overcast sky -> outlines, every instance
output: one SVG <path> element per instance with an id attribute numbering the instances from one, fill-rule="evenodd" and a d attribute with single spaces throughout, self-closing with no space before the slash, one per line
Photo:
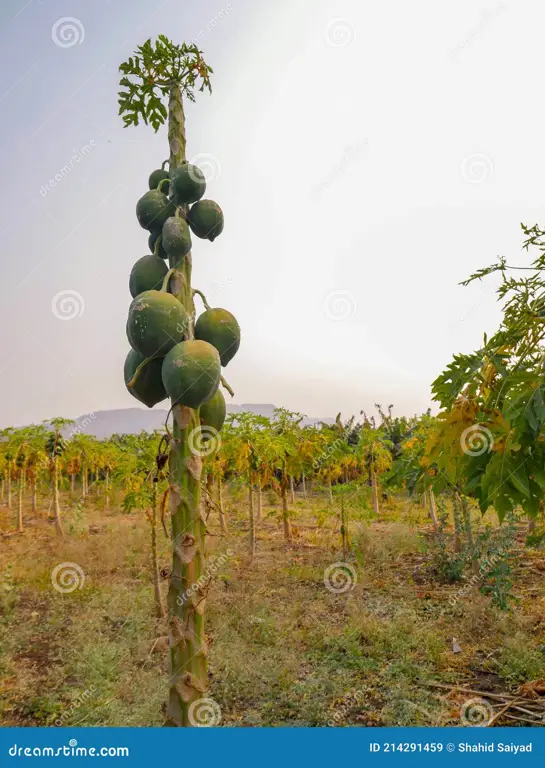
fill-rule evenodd
<path id="1" fill-rule="evenodd" d="M 365 1 L 291 0 L 2 0 L 0 50 L 2 67 L 0 164 L 1 188 L 0 426 L 138 405 L 125 391 L 122 370 L 128 346 L 125 334 L 130 268 L 147 250 L 147 235 L 135 218 L 136 200 L 146 191 L 148 174 L 169 155 L 165 130 L 123 128 L 117 113 L 118 67 L 144 39 L 164 33 L 178 42 L 197 40 L 214 72 L 212 95 L 202 94 L 187 109 L 188 156 L 203 165 L 209 178 L 207 194 L 225 210 L 225 231 L 213 244 L 193 238 L 194 285 L 204 291 L 212 305 L 232 310 L 242 326 L 242 346 L 225 372 L 238 402 L 273 403 L 316 416 L 347 414 L 393 402 L 397 413 L 412 414 L 430 406 L 430 384 L 456 352 L 473 350 L 500 319 L 493 281 L 462 288 L 459 281 L 500 254 L 524 264 L 519 223 L 542 223 L 545 210 L 545 161 L 541 101 L 544 6 L 539 0 Z M 75 158 L 68 173 L 53 187 L 47 183 Z"/>

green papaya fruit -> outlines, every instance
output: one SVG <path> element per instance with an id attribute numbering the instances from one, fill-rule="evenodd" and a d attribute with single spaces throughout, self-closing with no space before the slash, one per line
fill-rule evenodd
<path id="1" fill-rule="evenodd" d="M 164 358 L 162 369 L 162 380 L 168 394 L 174 402 L 192 408 L 198 408 L 213 397 L 218 388 L 221 375 L 221 364 L 218 352 L 213 346 L 204 341 L 198 340 L 188 340 L 175 345 Z"/>
<path id="2" fill-rule="evenodd" d="M 165 221 L 162 230 L 162 245 L 169 258 L 175 259 L 176 263 L 182 260 L 185 255 L 190 252 L 192 246 L 190 230 L 186 221 L 181 217 L 172 216 Z"/>
<path id="3" fill-rule="evenodd" d="M 129 342 L 132 348 L 145 357 L 163 357 L 177 344 L 182 341 L 189 324 L 189 316 L 183 305 L 171 294 L 162 291 L 148 290 L 134 298 L 130 306 L 126 329 Z"/>
<path id="4" fill-rule="evenodd" d="M 170 178 L 169 171 L 162 169 L 156 169 L 150 174 L 148 182 L 149 190 L 153 190 L 157 188 L 160 182 L 166 179 Z M 161 190 L 165 196 L 169 194 L 169 185 L 166 184 L 161 185 Z"/>
<path id="5" fill-rule="evenodd" d="M 212 398 L 201 406 L 199 413 L 201 425 L 203 428 L 203 440 L 207 440 L 210 435 L 207 431 L 207 427 L 218 432 L 220 431 L 224 423 L 226 416 L 226 404 L 224 395 L 219 387 Z"/>
<path id="6" fill-rule="evenodd" d="M 129 290 L 133 298 L 146 291 L 153 290 L 159 291 L 162 286 L 163 280 L 168 271 L 168 267 L 162 259 L 154 255 L 146 255 L 138 260 L 133 266 L 129 278 Z"/>
<path id="7" fill-rule="evenodd" d="M 160 231 L 166 219 L 173 215 L 175 211 L 175 206 L 163 193 L 158 190 L 152 190 L 145 193 L 139 200 L 136 207 L 136 214 L 141 227 L 151 232 Z"/>
<path id="8" fill-rule="evenodd" d="M 140 372 L 136 380 L 131 388 L 127 388 L 128 392 L 138 400 L 150 408 L 167 398 L 167 394 L 162 381 L 161 371 L 162 369 L 162 358 L 154 358 L 147 363 Z M 134 376 L 138 366 L 143 363 L 146 358 L 131 348 L 126 358 L 124 366 L 124 378 L 126 386 Z"/>
<path id="9" fill-rule="evenodd" d="M 224 220 L 223 213 L 219 205 L 215 202 L 211 200 L 200 200 L 191 207 L 188 214 L 188 222 L 193 233 L 200 238 L 212 241 L 223 231 L 224 225 Z"/>
<path id="10" fill-rule="evenodd" d="M 206 181 L 203 173 L 197 166 L 187 163 L 173 169 L 171 179 L 171 187 L 173 199 L 178 206 L 185 204 L 194 203 L 202 198 L 206 189 Z"/>
<path id="11" fill-rule="evenodd" d="M 226 366 L 239 349 L 241 336 L 240 327 L 236 319 L 231 313 L 224 309 L 218 308 L 211 308 L 203 313 L 199 316 L 195 325 L 195 338 L 206 341 L 214 346 L 219 352 L 222 366 Z"/>
<path id="12" fill-rule="evenodd" d="M 157 241 L 161 236 L 161 241 L 158 248 L 156 255 L 163 259 L 167 259 L 168 255 L 164 249 L 162 243 L 162 229 L 151 233 L 148 238 L 148 245 L 151 252 L 153 255 L 155 252 L 155 246 Z"/>

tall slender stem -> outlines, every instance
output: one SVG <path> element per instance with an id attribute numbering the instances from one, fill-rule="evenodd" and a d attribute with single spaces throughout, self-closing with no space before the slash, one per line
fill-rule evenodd
<path id="1" fill-rule="evenodd" d="M 205 565 L 204 541 L 205 529 L 200 510 L 200 481 L 202 470 L 202 458 L 190 451 L 189 434 L 200 427 L 199 410 L 173 404 L 173 437 L 170 453 L 170 496 L 169 505 L 172 527 L 172 570 L 168 594 L 169 639 L 170 653 L 170 678 L 167 725 L 187 727 L 192 725 L 189 715 L 192 703 L 205 695 L 207 682 L 207 650 L 204 632 L 204 592 L 198 585 L 202 583 Z M 171 87 L 169 103 L 169 121 L 170 171 L 186 162 L 185 121 L 181 89 L 178 83 Z M 170 267 L 177 266 L 177 271 L 171 280 L 169 289 L 184 306 L 190 317 L 194 318 L 194 305 L 191 284 L 191 256 L 189 252 L 179 266 L 171 262 Z M 186 335 L 186 339 L 194 338 L 192 323 Z"/>

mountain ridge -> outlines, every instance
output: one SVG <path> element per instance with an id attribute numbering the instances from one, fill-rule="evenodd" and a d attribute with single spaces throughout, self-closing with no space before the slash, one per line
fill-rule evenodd
<path id="1" fill-rule="evenodd" d="M 152 431 L 163 428 L 168 413 L 167 409 L 147 409 L 134 407 L 136 408 L 112 409 L 88 412 L 74 419 L 75 424 L 67 426 L 63 433 L 67 437 L 82 433 L 93 435 L 97 439 L 107 439 L 113 434 L 137 434 L 142 431 Z M 272 404 L 255 404 L 251 403 L 233 404 L 227 403 L 227 415 L 249 411 L 255 414 L 271 418 L 276 407 Z M 330 417 L 305 417 L 302 425 L 313 425 L 321 422 L 333 424 L 335 420 Z"/>

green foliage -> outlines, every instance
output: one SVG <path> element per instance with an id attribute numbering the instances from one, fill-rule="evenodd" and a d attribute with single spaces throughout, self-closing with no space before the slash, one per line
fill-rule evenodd
<path id="1" fill-rule="evenodd" d="M 135 55 L 120 65 L 119 70 L 123 75 L 119 84 L 122 89 L 118 94 L 119 113 L 122 117 L 125 126 L 138 125 L 140 119 L 156 131 L 167 121 L 168 113 L 164 101 L 174 83 L 180 85 L 183 95 L 194 102 L 194 91 L 197 86 L 200 92 L 206 88 L 211 92 L 210 75 L 213 71 L 205 62 L 200 51 L 196 45 L 189 44 L 176 45 L 164 35 L 159 35 L 154 43 L 149 39 L 136 49 Z"/>

